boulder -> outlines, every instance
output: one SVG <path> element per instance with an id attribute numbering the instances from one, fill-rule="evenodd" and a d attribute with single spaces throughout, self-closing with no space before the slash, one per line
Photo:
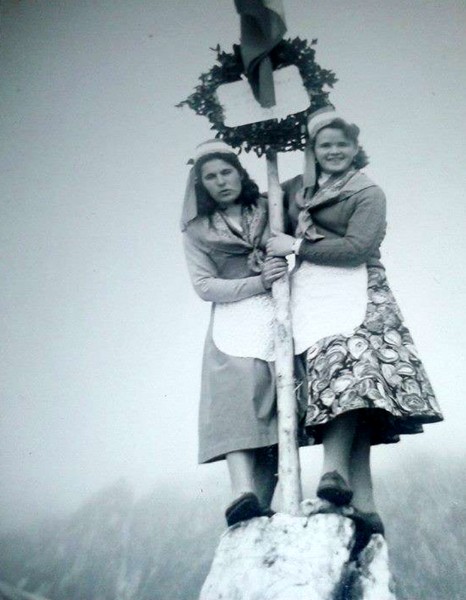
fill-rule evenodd
<path id="1" fill-rule="evenodd" d="M 235 525 L 224 533 L 215 554 L 211 569 L 200 594 L 200 600 L 395 600 L 388 564 L 388 552 L 384 537 L 375 534 L 358 556 L 351 556 L 355 538 L 354 524 L 351 519 L 323 503 L 306 501 L 303 505 L 303 512 L 306 516 L 293 516 L 277 513 L 271 518 L 261 517 Z"/>

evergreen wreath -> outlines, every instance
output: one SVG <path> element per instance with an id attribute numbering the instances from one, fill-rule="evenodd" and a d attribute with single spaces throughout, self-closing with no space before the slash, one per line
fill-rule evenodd
<path id="1" fill-rule="evenodd" d="M 297 37 L 293 39 L 284 39 L 269 53 L 274 70 L 293 65 L 297 67 L 303 80 L 303 84 L 311 99 L 309 108 L 305 111 L 291 115 L 279 121 L 276 119 L 234 127 L 225 127 L 223 111 L 216 94 L 216 89 L 222 84 L 238 81 L 244 73 L 244 69 L 239 46 L 234 44 L 232 53 L 224 52 L 219 45 L 212 49 L 216 54 L 216 63 L 210 70 L 199 77 L 200 82 L 190 96 L 175 106 L 179 107 L 188 106 L 199 115 L 206 116 L 212 125 L 211 129 L 218 131 L 216 137 L 220 138 L 233 147 L 243 149 L 247 152 L 254 150 L 259 157 L 268 150 L 284 152 L 304 149 L 306 138 L 306 124 L 308 115 L 316 110 L 329 104 L 328 96 L 329 92 L 324 90 L 325 85 L 332 88 L 337 79 L 332 71 L 321 68 L 315 61 L 315 38 L 309 46 L 307 41 Z"/>

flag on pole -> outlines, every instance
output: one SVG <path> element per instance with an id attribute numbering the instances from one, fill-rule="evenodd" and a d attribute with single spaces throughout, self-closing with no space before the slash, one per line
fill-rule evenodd
<path id="1" fill-rule="evenodd" d="M 236 9 L 240 16 L 241 30 L 241 54 L 246 74 L 256 99 L 264 107 L 270 107 L 275 105 L 275 96 L 272 72 L 272 64 L 268 55 L 271 51 L 281 40 L 286 30 L 286 25 L 282 0 L 235 0 Z"/>

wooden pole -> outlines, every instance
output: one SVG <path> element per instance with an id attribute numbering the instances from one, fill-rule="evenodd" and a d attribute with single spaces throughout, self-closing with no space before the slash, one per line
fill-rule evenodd
<path id="1" fill-rule="evenodd" d="M 279 483 L 281 491 L 284 511 L 291 515 L 299 515 L 302 496 L 300 476 L 300 467 L 297 436 L 297 406 L 295 394 L 294 368 L 293 359 L 294 355 L 291 323 L 289 278 L 287 274 L 273 284 L 272 289 L 275 306 L 275 315 L 274 326 L 276 359 L 275 363 L 277 387 L 279 455 Z M 279 183 L 277 157 L 276 153 L 268 152 L 267 157 L 269 219 L 272 232 L 283 232 L 284 228 L 283 201 L 283 193 Z"/>

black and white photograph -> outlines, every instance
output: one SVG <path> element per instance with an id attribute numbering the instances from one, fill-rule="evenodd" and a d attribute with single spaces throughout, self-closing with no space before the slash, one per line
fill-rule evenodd
<path id="1" fill-rule="evenodd" d="M 464 600 L 466 585 L 466 387 L 465 383 L 466 227 L 466 4 L 459 0 L 3 0 L 0 4 L 0 225 L 1 313 L 0 414 L 0 600 Z"/>

